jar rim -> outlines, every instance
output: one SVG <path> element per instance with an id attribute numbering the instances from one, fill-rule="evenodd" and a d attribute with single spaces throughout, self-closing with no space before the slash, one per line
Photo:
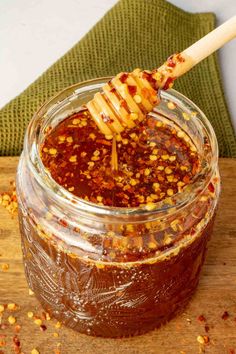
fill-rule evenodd
<path id="1" fill-rule="evenodd" d="M 52 199 L 59 204 L 63 203 L 73 212 L 91 213 L 101 217 L 107 215 L 116 217 L 134 216 L 151 218 L 156 219 L 161 216 L 163 212 L 174 212 L 186 206 L 188 203 L 193 202 L 197 195 L 193 189 L 204 175 L 205 181 L 202 191 L 206 188 L 212 177 L 215 172 L 218 161 L 218 145 L 215 133 L 209 121 L 203 112 L 188 98 L 174 89 L 160 92 L 161 97 L 169 98 L 173 101 L 177 99 L 182 102 L 188 103 L 192 107 L 198 112 L 201 119 L 195 122 L 199 129 L 204 127 L 209 139 L 210 144 L 212 149 L 211 160 L 209 164 L 195 176 L 193 180 L 183 191 L 165 199 L 159 202 L 155 203 L 155 208 L 151 210 L 145 206 L 133 207 L 113 207 L 100 205 L 85 200 L 74 195 L 58 184 L 55 180 L 48 178 L 45 173 L 45 168 L 40 156 L 38 143 L 42 128 L 41 120 L 45 118 L 45 113 L 49 107 L 57 105 L 75 94 L 77 90 L 89 87 L 89 85 L 102 85 L 111 79 L 111 77 L 101 77 L 84 81 L 70 86 L 61 91 L 43 104 L 34 115 L 29 124 L 25 134 L 24 147 L 25 155 L 29 165 L 31 172 L 43 189 L 45 189 Z M 59 100 L 64 97 L 62 101 Z"/>

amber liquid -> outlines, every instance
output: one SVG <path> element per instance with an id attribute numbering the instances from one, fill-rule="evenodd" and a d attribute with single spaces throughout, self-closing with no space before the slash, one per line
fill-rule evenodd
<path id="1" fill-rule="evenodd" d="M 60 185 L 75 195 L 86 200 L 108 206 L 125 207 L 136 207 L 151 202 L 158 202 L 181 191 L 183 187 L 190 183 L 192 179 L 198 171 L 199 163 L 198 153 L 190 142 L 185 140 L 180 131 L 151 117 L 147 116 L 143 121 L 133 128 L 124 130 L 120 136 L 106 138 L 97 128 L 88 111 L 84 110 L 65 119 L 48 133 L 41 148 L 41 155 L 42 161 L 54 180 Z"/>
<path id="2" fill-rule="evenodd" d="M 127 268 L 122 262 L 119 266 L 110 264 L 101 268 L 96 266 L 96 262 L 92 262 L 72 257 L 66 253 L 57 249 L 50 241 L 43 240 L 37 233 L 27 218 L 20 213 L 20 220 L 24 260 L 26 276 L 30 287 L 35 293 L 45 310 L 64 324 L 82 333 L 98 336 L 109 337 L 121 337 L 141 334 L 158 327 L 183 310 L 197 287 L 200 271 L 205 257 L 207 243 L 212 232 L 213 220 L 211 220 L 200 236 L 190 245 L 171 258 L 150 264 L 140 263 Z M 29 226 L 26 234 L 25 224 Z"/>

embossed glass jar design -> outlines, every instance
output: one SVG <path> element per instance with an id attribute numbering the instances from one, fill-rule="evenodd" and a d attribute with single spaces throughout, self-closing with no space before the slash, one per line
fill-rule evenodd
<path id="1" fill-rule="evenodd" d="M 198 151 L 201 159 L 201 169 L 192 182 L 180 193 L 157 203 L 155 209 L 148 210 L 144 207 L 134 208 L 123 208 L 107 207 L 91 203 L 74 196 L 56 183 L 45 169 L 40 159 L 39 148 L 49 127 L 53 127 L 66 117 L 75 112 L 97 92 L 107 79 L 97 79 L 69 87 L 46 104 L 35 114 L 29 125 L 25 138 L 24 149 L 19 163 L 17 177 L 17 193 L 19 205 L 19 216 L 25 271 L 28 283 L 45 310 L 68 326 L 86 334 L 109 337 L 119 337 L 140 334 L 157 327 L 170 319 L 184 308 L 197 286 L 199 275 L 205 256 L 207 243 L 211 233 L 219 194 L 218 151 L 215 135 L 204 114 L 189 100 L 174 90 L 161 93 L 162 101 L 152 115 L 184 129 Z M 168 101 L 174 102 L 176 110 L 168 108 Z M 191 119 L 183 119 L 187 114 Z"/>

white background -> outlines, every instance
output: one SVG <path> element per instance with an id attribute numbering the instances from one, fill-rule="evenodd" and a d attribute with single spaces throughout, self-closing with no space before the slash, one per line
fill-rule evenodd
<path id="1" fill-rule="evenodd" d="M 23 90 L 70 48 L 104 15 L 106 11 L 116 3 L 117 0 L 0 0 L 0 108 Z M 220 52 L 220 57 L 225 89 L 226 97 L 233 121 L 236 130 L 236 39 L 223 48 Z M 216 13 L 219 24 L 230 17 L 236 14 L 236 0 L 170 0 L 168 1 L 190 12 L 203 12 L 212 11 Z"/>

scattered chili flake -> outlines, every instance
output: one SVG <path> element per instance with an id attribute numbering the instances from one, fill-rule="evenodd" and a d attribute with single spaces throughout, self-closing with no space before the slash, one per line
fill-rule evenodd
<path id="1" fill-rule="evenodd" d="M 223 320 L 227 320 L 229 318 L 229 314 L 226 310 L 222 315 L 221 317 Z"/>
<path id="2" fill-rule="evenodd" d="M 205 327 L 205 332 L 208 333 L 210 329 L 211 328 L 207 325 L 205 325 L 204 329 Z"/>
<path id="3" fill-rule="evenodd" d="M 106 115 L 103 113 L 101 113 L 101 116 L 104 123 L 107 123 L 112 124 L 114 121 L 110 116 Z"/>
<path id="4" fill-rule="evenodd" d="M 35 295 L 34 294 L 33 290 L 29 289 L 29 295 L 31 296 Z"/>
<path id="5" fill-rule="evenodd" d="M 42 320 L 38 318 L 37 317 L 34 321 L 35 324 L 39 326 L 43 325 L 42 324 Z"/>
<path id="6" fill-rule="evenodd" d="M 187 121 L 189 121 L 191 118 L 189 114 L 185 112 L 182 113 L 183 118 Z"/>
<path id="7" fill-rule="evenodd" d="M 56 155 L 57 153 L 57 149 L 54 148 L 50 148 L 49 150 L 49 154 L 52 155 Z"/>
<path id="8" fill-rule="evenodd" d="M 9 316 L 8 319 L 8 321 L 11 325 L 16 323 L 16 318 L 13 316 Z"/>
<path id="9" fill-rule="evenodd" d="M 32 348 L 31 354 L 40 354 L 40 353 L 35 347 L 33 350 Z"/>
<path id="10" fill-rule="evenodd" d="M 66 220 L 62 219 L 60 219 L 59 222 L 63 227 L 68 227 L 68 224 Z"/>
<path id="11" fill-rule="evenodd" d="M 46 325 L 40 325 L 40 330 L 42 331 L 46 331 L 47 329 Z"/>
<path id="12" fill-rule="evenodd" d="M 172 67 L 172 68 L 176 66 L 176 63 L 174 59 L 174 55 L 171 55 L 167 60 L 167 65 L 168 67 Z"/>
<path id="13" fill-rule="evenodd" d="M 58 349 L 54 349 L 54 354 L 60 354 L 62 352 Z"/>
<path id="14" fill-rule="evenodd" d="M 27 314 L 28 318 L 33 318 L 34 315 L 33 312 L 29 311 Z"/>
<path id="15" fill-rule="evenodd" d="M 201 322 L 206 322 L 206 317 L 205 319 L 204 315 L 200 315 L 198 318 L 198 321 Z"/>
<path id="16" fill-rule="evenodd" d="M 128 89 L 129 93 L 133 96 L 135 95 L 137 91 L 137 87 L 136 86 L 128 85 Z"/>
<path id="17" fill-rule="evenodd" d="M 200 335 L 197 337 L 197 341 L 201 344 L 208 344 L 210 340 L 208 336 L 204 335 L 205 336 Z"/>
<path id="18" fill-rule="evenodd" d="M 18 306 L 14 303 L 11 303 L 7 304 L 7 309 L 11 311 L 14 311 L 18 309 Z"/>
<path id="19" fill-rule="evenodd" d="M 69 143 L 73 143 L 73 138 L 70 136 L 69 135 L 66 139 L 67 142 Z"/>
<path id="20" fill-rule="evenodd" d="M 21 345 L 18 335 L 16 335 L 12 338 L 13 342 L 13 345 L 15 353 L 20 354 L 21 352 Z"/>
<path id="21" fill-rule="evenodd" d="M 16 333 L 19 333 L 21 329 L 21 326 L 18 324 L 17 324 L 14 329 Z"/>
<path id="22" fill-rule="evenodd" d="M 173 86 L 173 82 L 175 79 L 176 78 L 168 77 L 163 87 L 163 90 L 167 90 Z"/>
<path id="23" fill-rule="evenodd" d="M 6 341 L 4 339 L 0 339 L 0 347 L 2 347 L 6 346 Z"/>
<path id="24" fill-rule="evenodd" d="M 9 264 L 5 263 L 1 265 L 1 269 L 4 271 L 8 271 L 9 269 Z"/>
<path id="25" fill-rule="evenodd" d="M 119 78 L 119 80 L 123 83 L 125 83 L 128 77 L 128 73 L 123 73 Z"/>
<path id="26" fill-rule="evenodd" d="M 201 344 L 205 344 L 205 342 L 203 336 L 199 335 L 198 337 L 197 335 L 197 341 Z"/>
<path id="27" fill-rule="evenodd" d="M 51 320 L 50 314 L 48 313 L 46 313 L 46 320 L 49 321 Z"/>
<path id="28" fill-rule="evenodd" d="M 171 110 L 174 110 L 176 108 L 176 104 L 174 102 L 170 101 L 167 103 L 167 107 Z"/>
<path id="29" fill-rule="evenodd" d="M 10 181 L 10 183 L 11 187 L 9 192 L 0 193 L 0 205 L 1 205 L 6 208 L 9 212 L 9 213 L 13 215 L 17 213 L 18 205 L 17 206 L 16 189 L 15 183 L 14 181 Z"/>
<path id="30" fill-rule="evenodd" d="M 210 340 L 209 336 L 204 335 L 203 337 L 204 339 L 205 344 L 207 344 L 211 341 Z"/>
<path id="31" fill-rule="evenodd" d="M 229 354 L 235 354 L 235 350 L 233 349 L 229 349 Z"/>
<path id="32" fill-rule="evenodd" d="M 55 329 L 56 327 L 57 329 L 61 328 L 61 324 L 62 326 L 61 322 L 58 321 L 55 325 Z"/>
<path id="33" fill-rule="evenodd" d="M 213 183 L 210 182 L 208 186 L 208 188 L 210 192 L 214 193 L 215 189 Z"/>
<path id="34" fill-rule="evenodd" d="M 54 332 L 53 335 L 55 337 L 59 337 L 59 334 L 56 332 Z"/>

